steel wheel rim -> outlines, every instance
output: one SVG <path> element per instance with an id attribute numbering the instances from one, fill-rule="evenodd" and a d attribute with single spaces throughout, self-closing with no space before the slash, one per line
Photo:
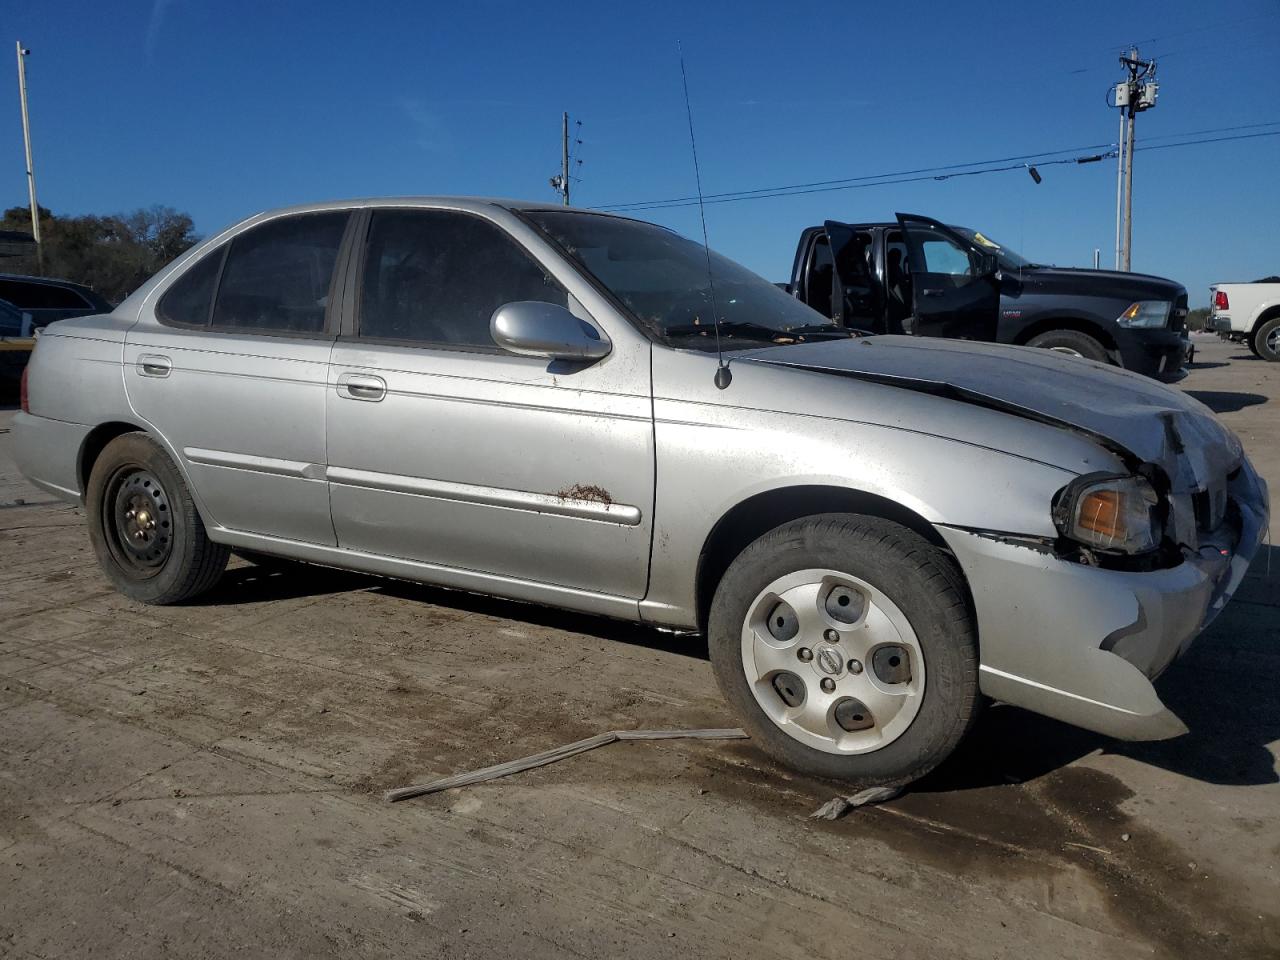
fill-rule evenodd
<path id="1" fill-rule="evenodd" d="M 797 741 L 827 754 L 856 755 L 880 750 L 900 738 L 920 712 L 926 681 L 925 657 L 918 638 L 902 610 L 879 589 L 859 578 L 831 569 L 807 569 L 778 578 L 758 594 L 749 607 L 742 627 L 741 654 L 746 681 L 758 705 L 774 725 Z M 842 591 L 854 598 L 849 606 L 857 605 L 856 618 L 851 621 L 836 618 L 850 615 L 831 602 Z M 788 703 L 784 694 L 793 694 L 794 678 L 803 683 L 804 697 L 799 704 Z"/>
<path id="2" fill-rule="evenodd" d="M 1280 326 L 1269 333 L 1266 339 L 1266 343 L 1268 350 L 1274 353 L 1280 353 Z"/>
<path id="3" fill-rule="evenodd" d="M 1063 346 L 1054 346 L 1048 348 L 1051 352 L 1055 352 L 1079 358 L 1084 359 L 1084 355 L 1080 352 L 1072 348 Z"/>
<path id="4" fill-rule="evenodd" d="M 171 554 L 173 543 L 173 517 L 168 495 L 155 475 L 143 467 L 125 466 L 116 471 L 107 484 L 103 505 L 104 534 L 109 551 L 118 564 L 136 579 L 148 579 L 158 574 Z"/>

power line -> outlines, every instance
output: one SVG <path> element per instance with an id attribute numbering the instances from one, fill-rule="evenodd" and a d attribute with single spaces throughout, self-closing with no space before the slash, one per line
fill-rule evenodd
<path id="1" fill-rule="evenodd" d="M 755 194 L 796 189 L 821 187 L 839 189 L 844 185 L 849 185 L 891 177 L 939 172 L 1013 161 L 1028 161 L 1043 157 L 1053 157 L 1059 154 L 1084 150 L 1109 148 L 1114 147 L 1113 143 L 1101 143 L 1086 146 L 1042 151 L 1034 153 L 963 163 L 950 164 L 879 174 L 737 191 L 703 195 L 705 200 L 728 198 L 749 198 Z M 649 206 L 655 204 L 670 204 L 697 201 L 697 196 L 689 196 L 659 200 L 626 202 L 602 205 L 596 209 L 618 209 Z"/>
<path id="2" fill-rule="evenodd" d="M 1180 137 L 1232 132 L 1240 130 L 1254 129 L 1273 126 L 1280 126 L 1280 120 L 1270 121 L 1193 131 L 1186 131 L 1179 133 L 1161 135 L 1147 136 L 1146 140 L 1157 140 L 1172 139 Z"/>
<path id="3" fill-rule="evenodd" d="M 939 180 L 1024 169 L 1032 159 L 1037 167 L 1083 163 L 1115 157 L 1116 143 L 1105 143 L 964 163 L 952 164 L 857 177 L 704 195 L 705 204 L 724 203 L 854 189 L 932 180 Z M 621 212 L 637 212 L 697 205 L 697 197 L 678 197 L 658 200 L 602 204 L 591 208 Z M 1280 129 L 1267 132 L 1188 140 L 1176 143 L 1143 145 L 1139 150 L 1162 149 L 1274 136 L 1280 136 Z M 1163 137 L 1179 137 L 1280 125 L 1280 120 L 1271 122 L 1165 135 Z M 1057 158 L 1059 154 L 1105 149 L 1105 154 Z"/>
<path id="4" fill-rule="evenodd" d="M 1252 139 L 1275 136 L 1280 136 L 1280 130 L 1266 132 L 1213 138 L 1208 138 L 1175 143 L 1148 145 L 1136 148 L 1140 150 L 1155 150 L 1222 142 Z"/>
<path id="5" fill-rule="evenodd" d="M 1137 45 L 1155 43 L 1169 39 L 1193 35 L 1201 36 L 1208 32 L 1231 28 L 1244 23 L 1251 23 L 1260 20 L 1275 20 L 1275 13 L 1251 16 L 1207 25 L 1191 29 L 1184 30 L 1136 41 Z M 1135 44 L 1122 44 L 1106 48 L 1108 52 L 1123 52 Z"/>

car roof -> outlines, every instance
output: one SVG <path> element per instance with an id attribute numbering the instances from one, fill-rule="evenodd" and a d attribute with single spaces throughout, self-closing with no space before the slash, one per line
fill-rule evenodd
<path id="1" fill-rule="evenodd" d="M 72 289 L 78 292 L 91 294 L 97 296 L 96 292 L 89 286 L 72 281 L 59 278 L 42 277 L 27 275 L 0 273 L 0 280 L 24 282 Z"/>
<path id="2" fill-rule="evenodd" d="M 505 198 L 452 195 L 409 195 L 405 196 L 373 197 L 340 199 L 288 206 L 261 211 L 257 216 L 275 216 L 340 209 L 391 207 L 415 207 L 457 209 L 478 212 L 486 208 L 496 207 L 512 211 L 533 212 L 561 212 L 607 216 L 619 219 L 636 219 L 627 216 L 586 208 L 565 207 L 551 203 Z"/>

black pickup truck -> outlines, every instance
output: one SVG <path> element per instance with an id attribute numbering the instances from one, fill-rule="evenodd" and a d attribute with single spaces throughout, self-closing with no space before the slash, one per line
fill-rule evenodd
<path id="1" fill-rule="evenodd" d="M 830 221 L 802 232 L 787 291 L 840 325 L 869 332 L 970 339 L 1042 347 L 1114 364 L 1161 379 L 1179 379 L 1191 354 L 1186 329 L 1187 291 L 1175 281 L 1135 273 L 1052 267 L 1032 263 L 973 229 L 946 225 L 925 216 L 899 213 L 895 222 L 853 224 Z"/>

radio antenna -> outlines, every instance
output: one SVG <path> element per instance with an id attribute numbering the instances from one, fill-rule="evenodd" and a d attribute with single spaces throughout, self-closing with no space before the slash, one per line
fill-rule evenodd
<path id="1" fill-rule="evenodd" d="M 728 387 L 732 379 L 732 374 L 724 359 L 721 345 L 719 321 L 707 227 L 700 178 L 700 174 L 687 79 L 687 75 L 681 42 L 677 41 L 693 162 L 706 261 L 717 356 L 717 368 L 714 380 L 716 387 L 722 390 Z"/>

